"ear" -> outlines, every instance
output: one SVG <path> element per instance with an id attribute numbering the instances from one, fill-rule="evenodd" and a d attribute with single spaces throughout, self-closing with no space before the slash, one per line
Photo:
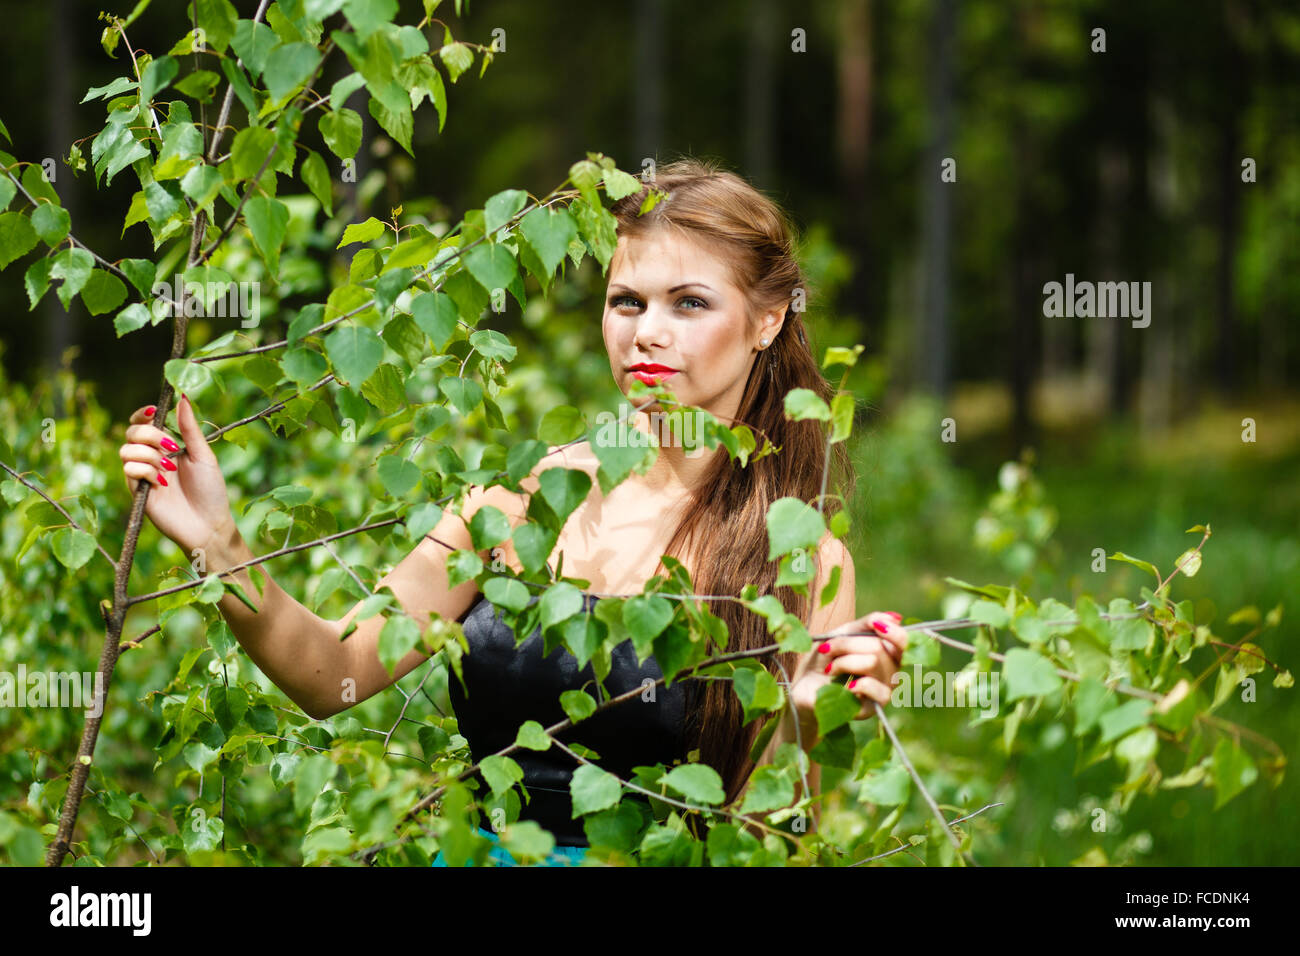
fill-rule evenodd
<path id="1" fill-rule="evenodd" d="M 758 329 L 754 345 L 760 350 L 770 346 L 783 326 L 786 307 L 784 305 L 777 309 L 769 311 L 761 315 Z M 764 346 L 760 343 L 765 338 L 768 344 Z"/>

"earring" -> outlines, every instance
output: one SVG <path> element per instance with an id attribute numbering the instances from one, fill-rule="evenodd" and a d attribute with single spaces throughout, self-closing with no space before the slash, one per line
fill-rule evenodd
<path id="1" fill-rule="evenodd" d="M 760 346 L 765 348 L 769 344 L 769 340 L 765 338 L 760 340 Z"/>

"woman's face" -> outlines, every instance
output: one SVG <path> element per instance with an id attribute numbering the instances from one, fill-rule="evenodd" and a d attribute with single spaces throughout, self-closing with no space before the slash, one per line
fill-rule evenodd
<path id="1" fill-rule="evenodd" d="M 634 380 L 666 386 L 681 403 L 701 407 L 723 420 L 734 418 L 761 338 L 772 341 L 780 325 L 780 313 L 765 315 L 761 324 L 750 324 L 746 314 L 747 303 L 740 289 L 732 283 L 726 264 L 695 241 L 655 227 L 639 237 L 620 236 L 611 266 L 602 325 L 603 335 L 615 379 L 625 395 Z"/>

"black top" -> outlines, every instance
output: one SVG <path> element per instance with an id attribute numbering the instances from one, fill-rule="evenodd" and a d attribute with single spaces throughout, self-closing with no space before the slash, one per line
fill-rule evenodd
<path id="1" fill-rule="evenodd" d="M 519 726 L 530 718 L 547 727 L 567 718 L 558 700 L 564 690 L 586 689 L 599 703 L 608 699 L 597 684 L 590 662 L 579 672 L 576 658 L 562 645 L 543 658 L 544 645 L 540 626 L 516 648 L 516 636 L 486 599 L 481 597 L 463 619 L 463 629 L 470 651 L 461 661 L 468 698 L 454 673 L 449 676 L 449 693 L 460 731 L 467 740 L 475 763 L 515 742 Z M 593 759 L 601 768 L 628 780 L 633 767 L 684 760 L 683 723 L 686 710 L 685 681 L 654 688 L 654 700 L 632 699 L 591 717 L 556 735 L 567 746 L 576 741 L 600 755 Z M 533 820 L 553 834 L 560 845 L 588 846 L 581 818 L 573 819 L 569 787 L 577 762 L 554 745 L 543 752 L 521 749 L 510 754 L 524 772 L 523 785 L 531 799 L 524 799 L 519 819 Z M 664 676 L 653 655 L 638 666 L 635 649 L 630 639 L 613 648 L 611 670 L 603 685 L 612 697 Z M 584 595 L 588 611 L 597 599 L 592 595 Z"/>

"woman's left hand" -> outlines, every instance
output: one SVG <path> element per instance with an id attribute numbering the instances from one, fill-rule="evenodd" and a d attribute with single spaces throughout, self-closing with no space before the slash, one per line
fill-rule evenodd
<path id="1" fill-rule="evenodd" d="M 816 720 L 814 707 L 818 691 L 840 674 L 854 675 L 845 686 L 862 700 L 862 707 L 855 719 L 864 719 L 875 715 L 874 701 L 887 706 L 893 691 L 893 679 L 907 644 L 907 632 L 900 626 L 901 616 L 894 612 L 873 612 L 834 629 L 813 647 L 812 651 L 804 656 L 791 680 L 791 698 L 798 712 L 806 741 L 815 740 Z M 875 632 L 876 636 L 865 636 L 862 632 Z"/>

